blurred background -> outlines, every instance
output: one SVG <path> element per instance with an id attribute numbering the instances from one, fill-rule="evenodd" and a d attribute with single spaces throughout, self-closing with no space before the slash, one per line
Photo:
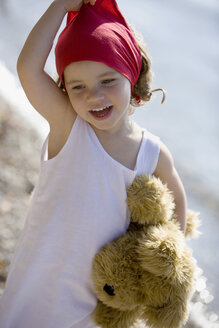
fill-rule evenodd
<path id="1" fill-rule="evenodd" d="M 191 316 L 187 327 L 218 327 L 219 303 L 219 245 L 218 241 L 219 221 L 219 81 L 219 0 L 136 0 L 117 0 L 119 6 L 129 23 L 135 27 L 143 36 L 152 61 L 154 76 L 152 88 L 162 87 L 167 91 L 166 103 L 160 105 L 162 94 L 157 93 L 147 105 L 136 110 L 133 120 L 160 137 L 170 150 L 174 158 L 176 167 L 184 183 L 190 208 L 199 212 L 202 223 L 200 228 L 202 235 L 197 239 L 188 242 L 199 267 L 196 293 L 191 304 Z M 23 226 L 31 192 L 36 182 L 39 168 L 39 160 L 42 144 L 49 132 L 48 124 L 29 104 L 20 86 L 16 73 L 16 60 L 30 30 L 49 5 L 51 0 L 0 0 L 0 140 L 0 259 L 0 284 L 2 293 L 8 268 L 18 237 Z M 52 77 L 57 78 L 54 62 L 53 49 L 45 68 Z"/>

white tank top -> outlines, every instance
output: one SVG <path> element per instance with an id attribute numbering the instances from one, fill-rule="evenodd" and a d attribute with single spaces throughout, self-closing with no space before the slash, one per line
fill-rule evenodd
<path id="1" fill-rule="evenodd" d="M 143 136 L 136 163 L 136 168 L 132 170 L 124 166 L 111 157 L 103 148 L 91 126 L 78 116 L 73 126 L 67 141 L 59 153 L 53 158 L 48 161 L 48 136 L 42 147 L 40 175 L 36 185 L 24 228 L 19 239 L 14 257 L 10 268 L 5 290 L 0 301 L 0 328 L 95 328 L 90 316 L 97 303 L 90 275 L 93 257 L 103 245 L 125 232 L 129 224 L 129 213 L 126 202 L 126 187 L 131 184 L 137 174 L 152 174 L 156 167 L 159 155 L 159 139 L 143 129 Z"/>

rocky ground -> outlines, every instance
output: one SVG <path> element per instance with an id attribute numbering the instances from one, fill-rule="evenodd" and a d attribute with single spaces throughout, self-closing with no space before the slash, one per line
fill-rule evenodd
<path id="1" fill-rule="evenodd" d="M 19 116 L 15 116 L 9 107 L 0 102 L 0 168 L 0 254 L 0 295 L 2 294 L 8 270 L 9 264 L 13 255 L 17 239 L 23 226 L 30 198 L 30 195 L 36 181 L 39 169 L 39 161 L 40 147 L 39 136 L 25 124 Z"/>
<path id="2" fill-rule="evenodd" d="M 32 191 L 36 182 L 38 175 L 40 163 L 40 154 L 42 143 L 39 136 L 20 116 L 0 99 L 0 191 L 0 296 L 2 295 L 4 288 L 10 262 L 13 255 L 18 237 L 23 227 Z M 200 299 L 197 291 L 191 304 L 191 312 L 189 320 L 185 327 L 190 328 L 218 328 L 219 326 L 216 322 L 217 318 L 212 314 L 207 313 Z"/>

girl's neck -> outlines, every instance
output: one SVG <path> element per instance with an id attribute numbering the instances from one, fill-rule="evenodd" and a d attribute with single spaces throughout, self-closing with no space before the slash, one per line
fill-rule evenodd
<path id="1" fill-rule="evenodd" d="M 113 132 L 105 131 L 101 130 L 93 129 L 102 146 L 107 153 L 115 160 L 124 166 L 132 170 L 135 168 L 138 154 L 140 147 L 142 141 L 143 135 L 142 129 L 133 121 L 129 117 L 129 119 L 120 129 Z"/>
<path id="2" fill-rule="evenodd" d="M 133 121 L 129 118 L 131 117 L 127 117 L 120 125 L 117 125 L 115 129 L 105 130 L 97 129 L 97 128 L 92 126 L 92 127 L 98 138 L 98 139 L 103 140 L 107 138 L 114 140 L 117 138 L 126 138 L 130 136 L 134 131 Z"/>

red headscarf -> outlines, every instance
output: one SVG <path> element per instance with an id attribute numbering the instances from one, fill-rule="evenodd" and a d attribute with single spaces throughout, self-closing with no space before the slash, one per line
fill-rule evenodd
<path id="1" fill-rule="evenodd" d="M 64 86 L 63 72 L 65 67 L 74 62 L 86 60 L 92 61 L 101 62 L 123 74 L 130 82 L 133 88 L 138 79 L 140 73 L 142 62 L 142 57 L 136 41 L 125 19 L 121 13 L 115 0 L 97 0 L 94 6 L 87 4 L 83 4 L 80 11 L 73 11 L 68 13 L 67 20 L 67 25 L 60 35 L 55 50 L 57 72 Z"/>

